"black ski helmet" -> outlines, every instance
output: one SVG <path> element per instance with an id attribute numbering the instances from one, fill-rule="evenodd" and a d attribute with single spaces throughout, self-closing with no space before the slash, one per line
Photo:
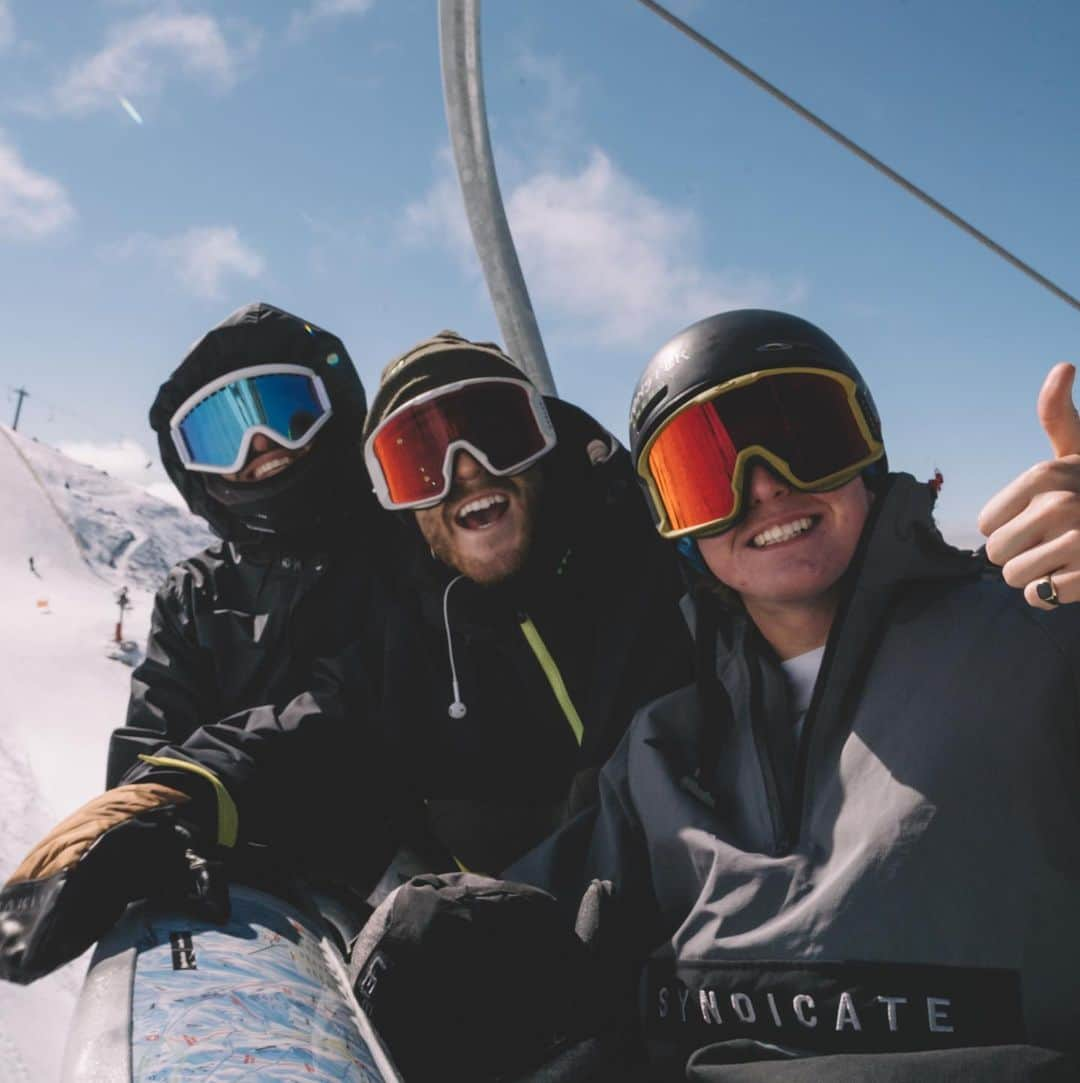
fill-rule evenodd
<path id="1" fill-rule="evenodd" d="M 196 342 L 170 378 L 161 386 L 150 412 L 150 424 L 157 434 L 163 465 L 192 511 L 206 519 L 215 533 L 227 541 L 249 542 L 275 535 L 292 540 L 326 529 L 330 523 L 360 516 L 371 502 L 362 453 L 362 432 L 367 403 L 362 383 L 341 340 L 317 326 L 264 302 L 243 306 Z M 266 480 L 241 484 L 228 482 L 220 475 L 188 470 L 181 462 L 170 432 L 171 417 L 185 400 L 214 379 L 248 366 L 288 362 L 307 366 L 321 376 L 331 403 L 333 414 L 314 440 L 310 452 L 285 471 Z"/>
<path id="2" fill-rule="evenodd" d="M 648 363 L 635 389 L 630 408 L 630 446 L 635 468 L 649 439 L 680 406 L 702 392 L 748 373 L 793 367 L 811 367 L 846 375 L 855 383 L 857 400 L 875 439 L 881 442 L 881 422 L 868 387 L 854 363 L 833 339 L 812 323 L 793 315 L 770 310 L 744 309 L 717 314 L 692 324 L 668 341 Z M 870 479 L 888 471 L 885 453 L 863 472 Z"/>

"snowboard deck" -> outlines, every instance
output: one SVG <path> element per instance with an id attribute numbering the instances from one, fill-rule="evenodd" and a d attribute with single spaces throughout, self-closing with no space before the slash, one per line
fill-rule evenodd
<path id="1" fill-rule="evenodd" d="M 133 907 L 101 943 L 92 959 L 66 1048 L 63 1083 L 172 1083 L 204 1079 L 220 1083 L 303 1080 L 318 1083 L 401 1083 L 389 1058 L 350 990 L 341 954 L 314 920 L 283 900 L 246 886 L 230 887 L 232 914 L 227 925 L 214 925 L 182 912 Z"/>

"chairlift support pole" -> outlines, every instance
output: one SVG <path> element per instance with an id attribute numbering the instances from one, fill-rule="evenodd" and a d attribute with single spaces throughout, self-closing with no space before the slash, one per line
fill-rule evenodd
<path id="1" fill-rule="evenodd" d="M 507 351 L 544 394 L 555 395 L 555 385 L 508 224 L 497 179 L 488 129 L 482 77 L 479 20 L 480 0 L 439 0 L 440 49 L 445 106 L 451 143 L 469 225 Z"/>

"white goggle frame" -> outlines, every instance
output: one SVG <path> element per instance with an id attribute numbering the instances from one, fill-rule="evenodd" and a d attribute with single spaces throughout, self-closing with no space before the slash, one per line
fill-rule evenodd
<path id="1" fill-rule="evenodd" d="M 490 474 L 497 477 L 512 476 L 524 471 L 554 448 L 557 442 L 555 430 L 540 393 L 530 383 L 510 377 L 491 376 L 467 379 L 440 386 L 415 397 L 393 411 L 382 420 L 365 442 L 364 449 L 365 462 L 379 503 L 386 509 L 395 511 L 423 509 L 435 506 L 444 500 L 452 487 L 453 464 L 457 451 L 464 450 L 478 460 Z M 544 439 L 544 445 L 539 451 L 507 469 L 499 470 L 492 465 L 486 453 L 470 441 L 460 439 L 450 442 L 444 454 L 442 472 L 444 485 L 438 494 L 418 500 L 404 503 L 396 503 L 390 497 L 388 485 L 374 449 L 374 441 L 387 424 L 401 413 L 470 385 L 508 382 L 525 390 L 535 421 Z"/>
<path id="2" fill-rule="evenodd" d="M 183 466 L 190 471 L 225 475 L 238 472 L 246 463 L 252 439 L 257 434 L 263 434 L 286 450 L 297 450 L 307 445 L 333 414 L 329 396 L 321 377 L 309 367 L 295 364 L 275 363 L 248 367 L 234 371 L 216 379 L 185 400 L 170 419 L 170 434 Z M 319 403 L 325 411 L 298 440 L 290 440 L 266 425 L 253 425 L 246 430 L 241 440 L 236 458 L 232 464 L 220 467 L 199 464 L 192 461 L 179 426 L 192 410 L 214 394 L 233 383 L 251 377 L 276 374 L 304 375 L 312 381 Z"/>

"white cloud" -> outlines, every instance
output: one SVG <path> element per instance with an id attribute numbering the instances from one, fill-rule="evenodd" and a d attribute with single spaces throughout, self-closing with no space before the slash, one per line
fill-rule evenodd
<path id="1" fill-rule="evenodd" d="M 256 43 L 251 38 L 241 50 L 229 43 L 216 19 L 210 15 L 152 12 L 110 28 L 105 46 L 92 56 L 75 64 L 52 90 L 52 107 L 61 112 L 76 114 L 113 107 L 118 97 L 134 99 L 150 97 L 160 93 L 167 80 L 178 73 L 221 90 L 229 89 L 237 81 L 242 63 Z"/>
<path id="2" fill-rule="evenodd" d="M 257 278 L 264 272 L 265 264 L 261 256 L 241 240 L 236 227 L 197 227 L 164 242 L 166 252 L 176 259 L 178 276 L 196 295 L 211 298 L 220 294 L 223 277 L 237 275 L 247 278 Z"/>
<path id="3" fill-rule="evenodd" d="M 14 44 L 15 38 L 14 19 L 11 13 L 7 0 L 0 0 L 0 52 Z"/>
<path id="4" fill-rule="evenodd" d="M 221 295 L 225 278 L 233 276 L 251 279 L 260 277 L 265 269 L 265 262 L 260 254 L 240 239 L 238 230 L 233 226 L 205 226 L 192 228 L 180 234 L 167 237 L 137 234 L 107 253 L 124 259 L 148 252 L 160 264 L 174 273 L 182 284 L 196 296 L 212 299 Z"/>
<path id="5" fill-rule="evenodd" d="M 439 242 L 454 249 L 464 263 L 479 271 L 458 181 L 456 177 L 450 149 L 444 146 L 437 154 L 436 178 L 424 198 L 408 205 L 404 213 L 404 238 L 408 243 L 419 244 Z"/>
<path id="6" fill-rule="evenodd" d="M 764 274 L 710 268 L 701 260 L 698 223 L 692 212 L 665 204 L 620 170 L 602 150 L 594 148 L 580 171 L 554 168 L 534 172 L 512 188 L 504 202 L 533 301 L 572 332 L 605 347 L 641 343 L 712 312 L 737 307 L 798 304 L 805 290 L 798 282 L 784 286 Z M 438 177 L 424 199 L 405 208 L 406 238 L 450 244 L 472 267 L 476 265 L 471 239 L 448 153 L 442 152 Z"/>
<path id="7" fill-rule="evenodd" d="M 540 101 L 523 115 L 522 122 L 524 135 L 532 152 L 550 157 L 580 146 L 584 140 L 580 115 L 581 86 L 571 77 L 560 58 L 537 54 L 525 49 L 517 54 L 512 66 L 520 77 L 535 82 L 541 89 Z"/>
<path id="8" fill-rule="evenodd" d="M 0 237 L 19 239 L 35 239 L 45 237 L 62 229 L 75 219 L 76 212 L 64 186 L 54 179 L 34 171 L 24 163 L 18 151 L 0 132 Z"/>
<path id="9" fill-rule="evenodd" d="M 306 8 L 294 12 L 291 18 L 289 29 L 294 33 L 305 29 L 315 22 L 350 15 L 364 14 L 374 6 L 375 0 L 314 0 Z"/>

